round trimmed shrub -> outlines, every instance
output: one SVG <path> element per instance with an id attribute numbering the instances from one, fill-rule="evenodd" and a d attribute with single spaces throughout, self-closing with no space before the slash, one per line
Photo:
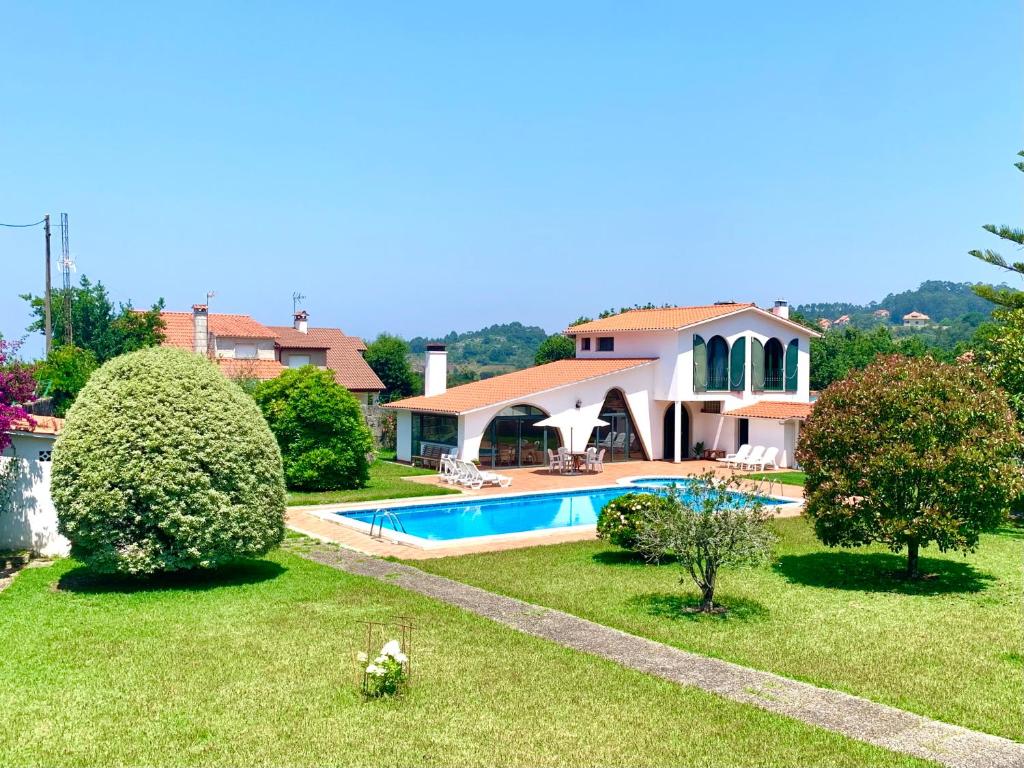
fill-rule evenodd
<path id="1" fill-rule="evenodd" d="M 332 372 L 308 366 L 287 370 L 275 379 L 260 383 L 252 393 L 278 442 L 283 456 L 285 477 L 289 488 L 304 491 L 318 491 L 362 488 L 369 480 L 369 457 L 373 448 L 373 439 L 358 401 L 348 390 L 336 383 Z"/>
<path id="2" fill-rule="evenodd" d="M 638 492 L 625 494 L 610 501 L 603 507 L 597 522 L 597 537 L 628 550 L 637 551 L 639 527 L 647 513 L 670 503 L 668 497 L 659 494 Z"/>
<path id="3" fill-rule="evenodd" d="M 69 411 L 53 455 L 52 494 L 58 514 L 60 532 L 72 542 L 72 554 L 98 571 L 140 574 L 215 567 L 239 558 L 264 554 L 283 540 L 285 493 L 279 447 L 254 401 L 208 360 L 185 350 L 155 347 L 116 357 L 94 372 Z"/>

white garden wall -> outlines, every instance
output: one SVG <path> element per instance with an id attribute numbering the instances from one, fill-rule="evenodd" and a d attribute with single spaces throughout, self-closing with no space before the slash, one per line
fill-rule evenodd
<path id="1" fill-rule="evenodd" d="M 50 495 L 50 480 L 51 462 L 5 456 L 0 458 L 0 471 L 5 473 L 12 462 L 16 465 L 16 473 L 12 487 L 0 503 L 0 549 L 28 549 L 43 556 L 59 556 L 68 554 L 71 544 L 57 532 L 57 514 Z"/>

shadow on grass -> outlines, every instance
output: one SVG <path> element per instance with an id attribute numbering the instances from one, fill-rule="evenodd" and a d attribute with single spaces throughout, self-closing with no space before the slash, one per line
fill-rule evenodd
<path id="1" fill-rule="evenodd" d="M 739 621 L 754 621 L 764 619 L 768 614 L 767 608 L 755 601 L 736 597 L 723 597 L 721 603 L 716 601 L 715 605 L 724 608 L 724 612 L 707 614 L 696 611 L 701 601 L 694 596 L 665 593 L 650 593 L 636 596 L 629 601 L 630 605 L 642 609 L 650 615 L 674 620 Z"/>
<path id="2" fill-rule="evenodd" d="M 967 563 L 950 560 L 921 557 L 919 567 L 923 577 L 915 580 L 906 579 L 903 574 L 906 566 L 906 556 L 887 553 L 863 553 L 837 551 L 780 556 L 772 568 L 792 583 L 816 587 L 925 596 L 929 595 L 980 592 L 996 579 L 991 575 L 977 570 Z"/>
<path id="3" fill-rule="evenodd" d="M 997 535 L 1004 536 L 1008 538 L 1019 539 L 1024 539 L 1024 523 L 1019 523 L 1014 521 L 1003 526 L 996 531 Z"/>
<path id="4" fill-rule="evenodd" d="M 676 559 L 669 557 L 661 560 L 656 563 L 645 560 L 643 556 L 638 553 L 626 550 L 618 549 L 604 550 L 591 555 L 594 562 L 602 565 L 635 567 L 640 566 L 656 567 L 674 563 Z"/>
<path id="5" fill-rule="evenodd" d="M 261 583 L 278 577 L 288 570 L 277 562 L 265 560 L 242 560 L 213 570 L 196 569 L 172 573 L 166 573 L 145 577 L 96 573 L 85 566 L 76 567 L 61 576 L 57 584 L 57 590 L 85 594 L 124 593 L 167 591 L 175 590 L 188 591 L 202 591 L 226 587 Z"/>

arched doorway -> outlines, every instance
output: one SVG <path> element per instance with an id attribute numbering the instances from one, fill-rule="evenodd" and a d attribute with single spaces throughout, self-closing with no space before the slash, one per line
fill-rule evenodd
<path id="1" fill-rule="evenodd" d="M 646 451 L 638 435 L 634 430 L 634 423 L 623 391 L 615 387 L 607 393 L 600 415 L 601 419 L 608 422 L 608 426 L 596 428 L 591 434 L 589 445 L 599 450 L 606 450 L 604 461 L 608 462 L 647 459 Z"/>
<path id="2" fill-rule="evenodd" d="M 663 427 L 663 459 L 667 461 L 674 461 L 675 429 L 675 404 L 673 403 L 666 409 Z M 681 410 L 681 449 L 680 458 L 688 458 L 690 451 L 690 425 L 687 407 L 683 406 Z"/>
<path id="3" fill-rule="evenodd" d="M 547 449 L 557 450 L 560 445 L 558 430 L 535 426 L 549 414 L 536 407 L 523 404 L 508 407 L 499 412 L 488 425 L 482 436 L 479 455 L 481 465 L 489 468 L 541 466 L 547 464 Z"/>

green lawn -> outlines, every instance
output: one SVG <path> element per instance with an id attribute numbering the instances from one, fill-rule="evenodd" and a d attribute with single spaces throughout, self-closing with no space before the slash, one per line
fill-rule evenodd
<path id="1" fill-rule="evenodd" d="M 317 492 L 288 492 L 288 506 L 297 506 L 334 503 L 345 503 L 420 496 L 431 496 L 458 493 L 456 490 L 406 481 L 401 478 L 410 476 L 436 474 L 435 470 L 419 468 L 379 459 L 370 466 L 370 480 L 367 486 L 363 489 Z"/>
<path id="2" fill-rule="evenodd" d="M 748 474 L 741 476 L 748 479 L 757 480 L 768 478 L 784 484 L 791 485 L 803 486 L 805 481 L 806 473 L 799 471 L 781 471 L 783 472 L 755 473 Z"/>
<path id="3" fill-rule="evenodd" d="M 1021 610 L 1024 528 L 984 536 L 979 551 L 968 557 L 922 550 L 922 570 L 940 575 L 915 585 L 883 574 L 903 568 L 904 559 L 881 549 L 829 550 L 818 543 L 804 518 L 775 521 L 782 538 L 774 567 L 723 572 L 716 598 L 733 608 L 727 618 L 686 616 L 678 610 L 698 594 L 688 581 L 680 585 L 681 568 L 672 564 L 648 565 L 621 550 L 598 541 L 416 562 L 417 567 L 687 649 L 849 692 L 946 721 L 1024 741 L 1024 623 Z"/>
<path id="4" fill-rule="evenodd" d="M 147 586 L 93 577 L 72 560 L 22 572 L 0 598 L 0 764 L 63 766 L 154 765 L 360 765 L 389 766 L 592 765 L 923 766 L 919 762 L 766 712 L 652 678 L 512 630 L 393 586 L 337 572 L 280 550 L 264 560 L 229 568 L 215 576 L 168 579 Z M 413 651 L 414 687 L 404 699 L 364 703 L 357 692 L 354 653 L 362 648 L 363 620 L 390 618 L 410 615 L 417 626 Z"/>

